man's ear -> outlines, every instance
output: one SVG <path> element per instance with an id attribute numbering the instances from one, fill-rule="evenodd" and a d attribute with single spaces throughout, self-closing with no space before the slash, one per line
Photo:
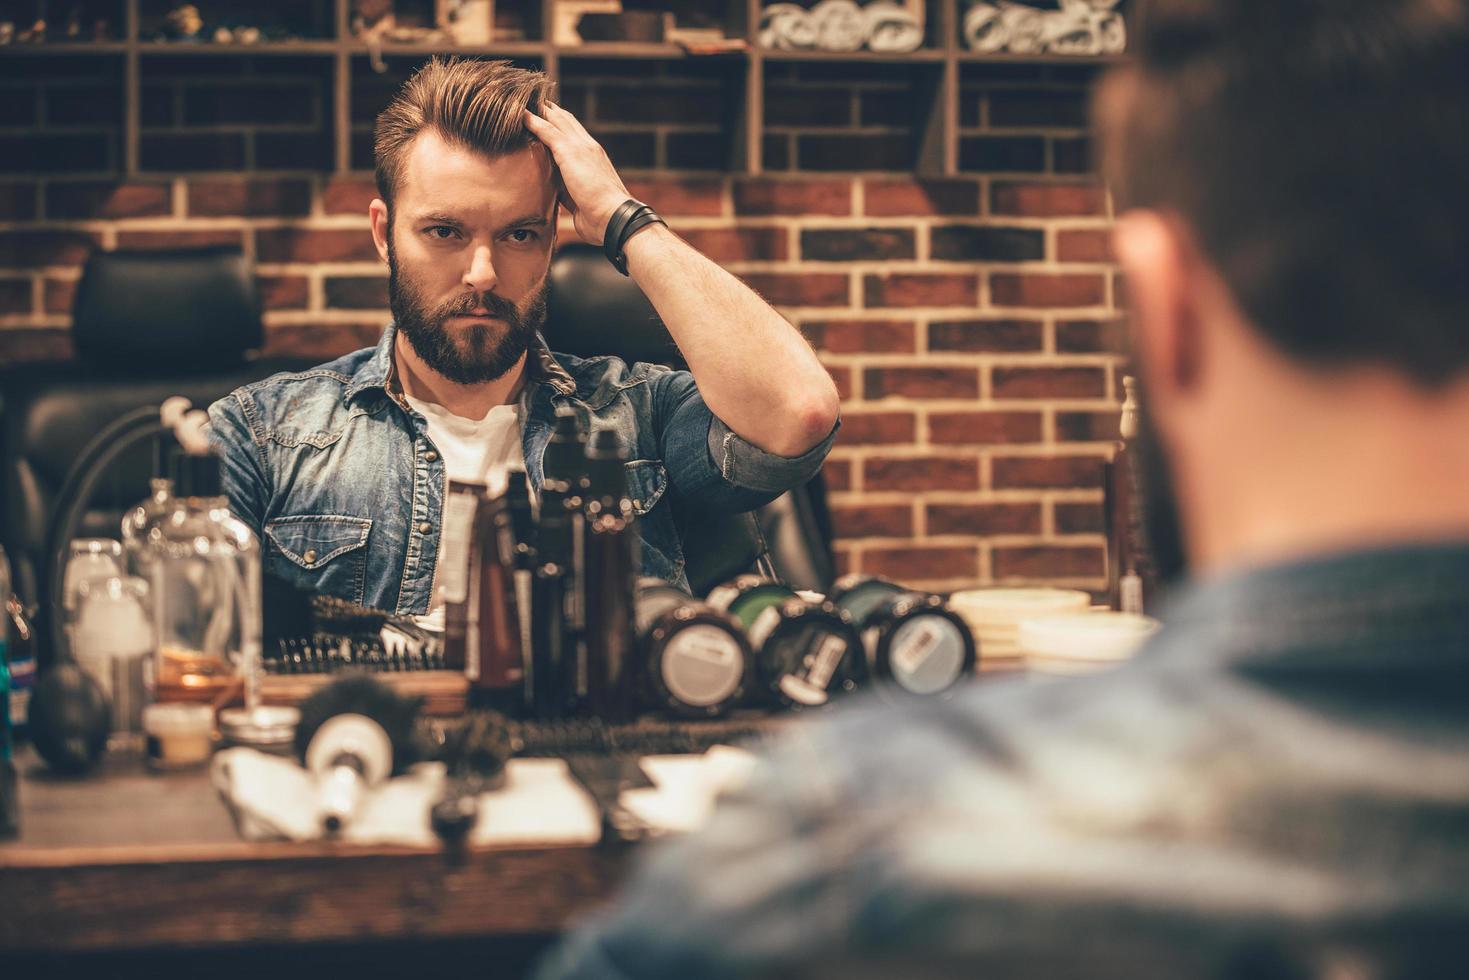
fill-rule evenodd
<path id="1" fill-rule="evenodd" d="M 1181 227 L 1156 211 L 1130 211 L 1119 217 L 1113 230 L 1114 248 L 1124 274 L 1134 334 L 1134 348 L 1151 400 L 1184 398 L 1200 381 L 1203 340 L 1197 302 L 1190 285 L 1193 253 Z"/>
<path id="2" fill-rule="evenodd" d="M 388 239 L 390 233 L 388 215 L 388 207 L 385 202 L 380 199 L 374 199 L 371 203 L 369 209 L 369 215 L 374 243 L 380 257 L 384 263 L 388 263 Z"/>

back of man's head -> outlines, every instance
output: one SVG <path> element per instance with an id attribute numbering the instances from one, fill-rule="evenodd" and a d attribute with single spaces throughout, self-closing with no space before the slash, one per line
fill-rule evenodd
<path id="1" fill-rule="evenodd" d="M 515 67 L 508 62 L 453 58 L 435 58 L 418 70 L 377 118 L 374 142 L 378 194 L 391 208 L 411 145 L 420 134 L 431 129 L 447 142 L 490 156 L 514 152 L 534 142 L 522 119 L 524 110 L 540 113 L 552 90 L 549 78 L 543 73 Z"/>
<path id="2" fill-rule="evenodd" d="M 1113 74 L 1098 100 L 1107 175 L 1120 211 L 1139 207 L 1180 217 L 1252 326 L 1276 348 L 1302 362 L 1325 366 L 1368 362 L 1398 369 L 1419 383 L 1436 386 L 1469 370 L 1469 297 L 1460 245 L 1469 227 L 1469 0 L 1153 0 L 1135 12 L 1133 63 Z"/>

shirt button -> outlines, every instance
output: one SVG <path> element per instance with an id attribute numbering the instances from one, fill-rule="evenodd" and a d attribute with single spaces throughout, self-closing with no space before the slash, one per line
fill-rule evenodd
<path id="1" fill-rule="evenodd" d="M 434 462 L 439 458 L 437 452 L 430 450 L 424 454 L 424 460 L 430 463 Z"/>
<path id="2" fill-rule="evenodd" d="M 308 549 L 302 557 L 307 565 L 315 563 L 317 556 L 317 552 L 313 549 Z"/>
<path id="3" fill-rule="evenodd" d="M 426 521 L 420 523 L 418 527 L 419 533 L 427 534 L 431 532 L 433 528 L 432 524 Z"/>

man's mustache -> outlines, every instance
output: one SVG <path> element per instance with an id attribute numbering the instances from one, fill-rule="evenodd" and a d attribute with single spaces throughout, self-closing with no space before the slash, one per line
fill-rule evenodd
<path id="1" fill-rule="evenodd" d="M 484 309 L 489 316 L 512 323 L 519 323 L 520 315 L 516 305 L 492 293 L 480 296 L 469 294 L 443 304 L 435 312 L 436 317 L 441 321 L 450 317 L 474 315 L 474 311 Z"/>

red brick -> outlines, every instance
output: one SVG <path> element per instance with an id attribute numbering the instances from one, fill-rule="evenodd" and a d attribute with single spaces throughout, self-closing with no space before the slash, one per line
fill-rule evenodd
<path id="1" fill-rule="evenodd" d="M 976 411 L 966 412 L 934 413 L 929 416 L 929 437 L 931 442 L 942 444 L 983 445 L 998 445 L 1040 442 L 1042 437 L 1042 416 L 1035 412 L 998 412 Z"/>
<path id="2" fill-rule="evenodd" d="M 170 215 L 172 211 L 172 189 L 170 183 L 119 183 L 108 181 L 52 182 L 47 185 L 45 192 L 46 217 L 53 219 L 121 219 Z"/>
<path id="3" fill-rule="evenodd" d="M 369 229 L 340 229 L 269 228 L 256 230 L 256 259 L 262 263 L 377 262 L 379 258 Z"/>
<path id="4" fill-rule="evenodd" d="M 1092 262 L 1101 263 L 1114 261 L 1111 249 L 1111 231 L 1102 229 L 1064 229 L 1057 232 L 1057 260 L 1065 262 Z"/>
<path id="5" fill-rule="evenodd" d="M 750 261 L 777 261 L 786 259 L 789 254 L 786 229 L 767 227 L 694 229 L 679 229 L 680 236 L 698 251 L 718 263 Z"/>
<path id="6" fill-rule="evenodd" d="M 305 216 L 310 211 L 311 195 L 309 182 L 298 179 L 210 179 L 190 181 L 188 188 L 188 214 L 195 216 L 259 216 L 264 217 Z"/>
<path id="7" fill-rule="evenodd" d="M 871 308 L 894 307 L 972 307 L 978 304 L 978 281 L 975 275 L 963 274 L 893 273 L 895 274 L 869 275 L 864 278 L 864 305 Z"/>
<path id="8" fill-rule="evenodd" d="M 38 194 L 37 185 L 33 183 L 11 182 L 0 183 L 0 220 L 32 220 L 38 215 Z"/>
<path id="9" fill-rule="evenodd" d="M 28 278 L 23 279 L 0 279 L 0 314 L 32 313 L 33 309 L 32 304 L 32 281 Z"/>
<path id="10" fill-rule="evenodd" d="M 864 490 L 873 491 L 978 490 L 978 459 L 946 457 L 920 456 L 916 457 L 875 457 L 867 459 L 863 464 Z"/>
<path id="11" fill-rule="evenodd" d="M 244 231 L 236 229 L 180 229 L 176 230 L 118 231 L 117 246 L 122 249 L 155 250 L 228 246 L 244 249 Z"/>
<path id="12" fill-rule="evenodd" d="M 867 504 L 838 504 L 831 507 L 833 522 L 836 535 L 845 538 L 880 537 L 911 537 L 913 532 L 913 519 L 912 508 L 907 504 L 891 505 Z"/>
<path id="13" fill-rule="evenodd" d="M 916 258 L 916 238 L 913 228 L 842 228 L 838 229 L 806 229 L 799 234 L 802 260 L 813 262 L 868 262 L 910 259 Z"/>
<path id="14" fill-rule="evenodd" d="M 1119 272 L 1114 272 L 1111 277 L 1113 292 L 1113 305 L 1120 310 L 1130 309 L 1130 301 L 1127 293 L 1125 276 Z"/>
<path id="15" fill-rule="evenodd" d="M 849 305 L 849 281 L 847 276 L 840 274 L 814 273 L 750 273 L 740 277 L 772 305 L 802 307 L 844 307 Z"/>
<path id="16" fill-rule="evenodd" d="M 998 182 L 991 188 L 991 212 L 997 215 L 1031 217 L 1097 216 L 1106 214 L 1106 200 L 1103 188 L 1095 184 L 1063 184 Z"/>
<path id="17" fill-rule="evenodd" d="M 870 216 L 895 217 L 909 216 L 976 215 L 979 211 L 979 183 L 973 180 L 945 180 L 869 179 L 863 183 L 864 213 Z"/>
<path id="18" fill-rule="evenodd" d="M 43 284 L 43 308 L 46 313 L 57 314 L 70 314 L 73 308 L 78 280 L 47 278 Z"/>
<path id="19" fill-rule="evenodd" d="M 664 216 L 718 216 L 724 213 L 724 181 L 717 178 L 644 177 L 625 180 L 630 196 L 649 204 Z"/>
<path id="20" fill-rule="evenodd" d="M 874 400 L 894 396 L 922 399 L 959 398 L 976 398 L 979 392 L 978 369 L 955 367 L 885 367 L 864 370 L 863 390 L 865 399 Z"/>
<path id="21" fill-rule="evenodd" d="M 845 180 L 825 180 L 756 178 L 736 181 L 733 188 L 735 213 L 741 215 L 848 215 L 852 213 L 851 184 Z"/>
<path id="22" fill-rule="evenodd" d="M 1057 412 L 1056 420 L 1056 437 L 1058 442 L 1114 442 L 1120 438 L 1120 406 L 1117 410 L 1092 412 L 1072 411 Z"/>
<path id="23" fill-rule="evenodd" d="M 0 231 L 0 268 L 25 269 L 52 266 L 80 266 L 98 242 L 97 236 L 86 232 L 67 230 Z"/>
<path id="24" fill-rule="evenodd" d="M 344 177 L 335 177 L 328 180 L 321 192 L 323 210 L 329 215 L 357 215 L 366 217 L 371 203 L 378 195 L 374 180 L 370 178 Z"/>
<path id="25" fill-rule="evenodd" d="M 911 321 L 858 320 L 806 321 L 802 326 L 802 332 L 816 349 L 836 353 L 912 353 L 916 350 L 915 324 Z"/>
<path id="26" fill-rule="evenodd" d="M 1039 503 L 976 503 L 972 504 L 928 504 L 926 526 L 929 535 L 969 535 L 1038 534 L 1041 530 L 1041 507 Z"/>
<path id="27" fill-rule="evenodd" d="M 997 579 L 1022 578 L 1028 579 L 1095 578 L 1105 574 L 1104 550 L 1100 547 L 1032 546 L 1028 547 L 1003 547 L 995 549 L 992 556 L 994 575 Z"/>
<path id="28" fill-rule="evenodd" d="M 856 564 L 850 549 L 844 548 L 838 543 L 834 549 L 835 567 L 835 575 L 839 577 L 852 573 L 855 569 Z"/>
<path id="29" fill-rule="evenodd" d="M 991 276 L 991 304 L 997 307 L 1055 308 L 1060 307 L 1085 307 L 1106 305 L 1104 276 L 1085 274 L 997 273 Z"/>
<path id="30" fill-rule="evenodd" d="M 876 548 L 864 549 L 862 563 L 864 573 L 885 576 L 901 582 L 914 580 L 935 579 L 971 578 L 978 576 L 978 554 L 976 548 L 961 546 L 912 546 L 899 548 Z"/>
<path id="31" fill-rule="evenodd" d="M 874 412 L 852 413 L 844 412 L 838 436 L 838 445 L 909 444 L 915 440 L 916 428 L 916 416 L 909 412 Z"/>
<path id="32" fill-rule="evenodd" d="M 1105 525 L 1102 503 L 1072 503 L 1058 502 L 1054 505 L 1055 527 L 1058 534 L 1068 534 L 1103 533 Z"/>
<path id="33" fill-rule="evenodd" d="M 931 323 L 928 332 L 928 347 L 930 351 L 947 351 L 977 353 L 986 352 L 1028 352 L 1042 350 L 1044 343 L 1044 327 L 1040 321 L 1002 319 Z"/>
<path id="34" fill-rule="evenodd" d="M 264 354 L 268 356 L 297 356 L 329 360 L 347 353 L 376 344 L 382 333 L 382 324 L 358 324 L 323 323 L 267 326 Z"/>
<path id="35" fill-rule="evenodd" d="M 69 361 L 76 357 L 69 330 L 44 327 L 0 328 L 0 364 L 10 365 L 34 362 Z"/>
<path id="36" fill-rule="evenodd" d="M 327 309 L 387 309 L 388 302 L 387 278 L 383 276 L 361 277 L 328 277 L 325 282 L 325 301 Z"/>
<path id="37" fill-rule="evenodd" d="M 836 386 L 839 399 L 845 401 L 853 398 L 853 369 L 847 366 L 823 364 Z"/>
<path id="38" fill-rule="evenodd" d="M 1056 456 L 1052 457 L 997 457 L 992 460 L 992 481 L 994 489 L 1092 489 L 1101 487 L 1103 459 L 1095 456 Z"/>
<path id="39" fill-rule="evenodd" d="M 308 305 L 309 295 L 309 284 L 306 276 L 258 276 L 257 281 L 263 306 L 266 310 L 285 309 L 304 309 Z"/>
<path id="40" fill-rule="evenodd" d="M 996 398 L 1094 398 L 1104 396 L 1106 383 L 1104 369 L 1095 367 L 996 367 L 992 374 L 992 395 Z"/>
<path id="41" fill-rule="evenodd" d="M 850 490 L 852 486 L 853 464 L 850 460 L 828 458 L 824 463 L 821 471 L 827 490 L 834 492 Z"/>
<path id="42" fill-rule="evenodd" d="M 1056 348 L 1059 353 L 1125 353 L 1129 347 L 1123 321 L 1063 320 L 1056 323 Z"/>

